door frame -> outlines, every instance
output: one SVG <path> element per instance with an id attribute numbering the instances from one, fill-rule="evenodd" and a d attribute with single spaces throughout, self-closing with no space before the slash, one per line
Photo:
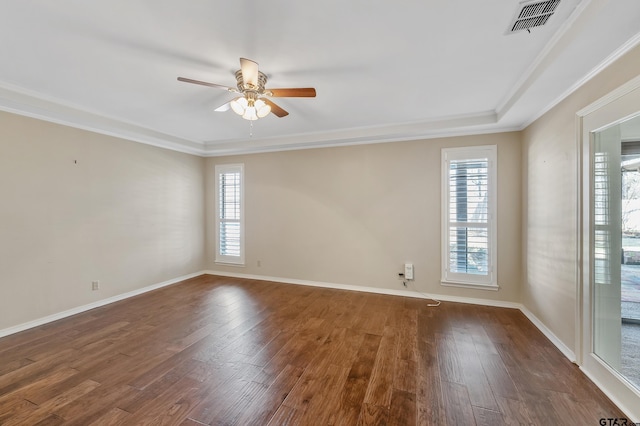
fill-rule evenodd
<path id="1" fill-rule="evenodd" d="M 636 422 L 640 421 L 640 392 L 617 372 L 611 368 L 593 353 L 593 323 L 592 246 L 591 235 L 594 226 L 591 211 L 591 204 L 593 197 L 592 161 L 593 151 L 593 132 L 636 116 L 640 113 L 640 75 L 576 113 L 576 126 L 578 161 L 577 167 L 578 173 L 577 237 L 576 294 L 576 321 L 575 348 L 576 362 L 584 373 L 619 407 Z"/>

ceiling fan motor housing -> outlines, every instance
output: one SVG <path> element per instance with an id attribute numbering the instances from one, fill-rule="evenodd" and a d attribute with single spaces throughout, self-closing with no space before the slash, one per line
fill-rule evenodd
<path id="1" fill-rule="evenodd" d="M 253 92 L 259 95 L 263 95 L 265 92 L 265 87 L 267 80 L 267 78 L 265 74 L 259 71 L 258 70 L 257 86 L 255 86 L 249 82 L 245 83 L 243 77 L 242 70 L 237 70 L 235 75 L 237 82 L 237 87 L 240 92 L 245 94 L 245 95 L 249 92 Z"/>

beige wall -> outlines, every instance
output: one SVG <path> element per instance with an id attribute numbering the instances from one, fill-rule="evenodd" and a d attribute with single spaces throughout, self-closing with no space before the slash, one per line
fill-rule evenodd
<path id="1" fill-rule="evenodd" d="M 638 65 L 640 61 L 640 47 L 636 47 L 531 125 L 523 133 L 523 191 L 524 255 L 523 303 L 561 340 L 571 349 L 575 349 L 576 308 L 576 273 L 577 257 L 576 248 L 578 232 L 576 219 L 577 211 L 577 171 L 576 112 L 638 75 Z"/>
<path id="2" fill-rule="evenodd" d="M 206 268 L 210 270 L 390 289 L 404 289 L 396 276 L 405 260 L 415 263 L 415 288 L 421 292 L 522 302 L 569 348 L 575 347 L 577 170 L 575 113 L 637 75 L 640 47 L 635 48 L 521 132 L 204 159 L 7 113 L 0 114 L 0 330 Z M 444 287 L 440 285 L 440 151 L 443 147 L 498 144 L 498 280 L 502 290 L 495 292 Z M 246 267 L 233 267 L 214 264 L 214 164 L 244 162 L 246 185 Z M 102 290 L 93 293 L 90 281 L 101 280 Z"/>
<path id="3" fill-rule="evenodd" d="M 25 117 L 0 112 L 0 330 L 103 299 L 198 271 L 203 269 L 204 230 L 204 159 Z M 91 291 L 91 280 L 101 280 L 102 290 Z"/>
<path id="4" fill-rule="evenodd" d="M 227 157 L 209 158 L 206 165 L 207 251 L 208 270 L 399 290 L 403 288 L 397 276 L 406 260 L 415 263 L 415 286 L 421 292 L 518 302 L 520 298 L 521 258 L 521 142 L 519 133 L 496 134 L 334 148 L 328 148 Z M 440 285 L 441 147 L 498 145 L 498 282 L 502 288 L 498 292 L 445 287 Z M 217 265 L 214 261 L 215 234 L 214 223 L 215 164 L 245 163 L 246 267 Z"/>

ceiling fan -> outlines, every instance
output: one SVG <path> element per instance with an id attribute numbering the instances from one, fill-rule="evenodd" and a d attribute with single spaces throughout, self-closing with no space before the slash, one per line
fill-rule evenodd
<path id="1" fill-rule="evenodd" d="M 240 58 L 241 67 L 235 74 L 237 82 L 236 88 L 182 77 L 177 77 L 178 81 L 211 87 L 218 88 L 243 95 L 231 100 L 215 110 L 219 112 L 226 111 L 230 108 L 239 115 L 248 120 L 256 120 L 272 113 L 278 117 L 286 117 L 289 113 L 270 100 L 269 97 L 316 97 L 316 92 L 314 88 L 295 88 L 265 89 L 267 78 L 265 74 L 258 70 L 258 63 L 245 58 Z"/>

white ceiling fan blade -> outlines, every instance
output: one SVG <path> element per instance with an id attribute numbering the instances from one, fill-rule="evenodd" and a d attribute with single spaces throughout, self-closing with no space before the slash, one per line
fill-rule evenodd
<path id="1" fill-rule="evenodd" d="M 244 84 L 249 84 L 257 88 L 258 82 L 258 64 L 254 61 L 244 58 L 240 58 L 241 70 Z"/>
<path id="2" fill-rule="evenodd" d="M 228 102 L 222 105 L 214 110 L 216 112 L 225 112 L 229 110 L 230 108 L 230 103 L 231 101 Z"/>

